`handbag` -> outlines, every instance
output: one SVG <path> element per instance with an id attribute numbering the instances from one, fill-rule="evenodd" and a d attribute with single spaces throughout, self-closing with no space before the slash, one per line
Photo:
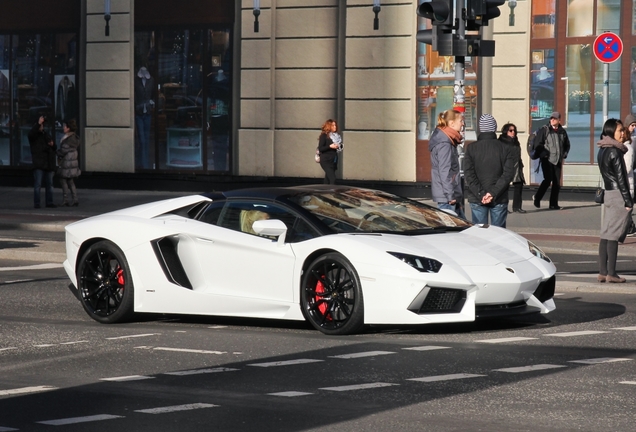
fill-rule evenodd
<path id="1" fill-rule="evenodd" d="M 598 204 L 603 204 L 604 202 L 604 194 L 605 190 L 604 189 L 601 185 L 601 181 L 599 178 L 599 180 L 595 194 L 595 196 L 594 201 Z"/>
<path id="2" fill-rule="evenodd" d="M 320 163 L 320 152 L 318 148 L 316 148 L 316 152 L 314 158 L 316 163 Z"/>

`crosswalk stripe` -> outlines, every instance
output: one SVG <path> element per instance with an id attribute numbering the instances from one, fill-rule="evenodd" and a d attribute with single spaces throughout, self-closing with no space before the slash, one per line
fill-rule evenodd
<path id="1" fill-rule="evenodd" d="M 109 420 L 114 419 L 121 418 L 125 418 L 122 416 L 103 414 L 100 415 L 96 415 L 81 417 L 70 418 L 53 420 L 43 421 L 36 422 L 36 423 L 55 426 L 72 424 L 83 423 L 95 421 Z"/>
<path id="2" fill-rule="evenodd" d="M 600 358 L 588 359 L 569 361 L 570 363 L 589 364 L 598 364 L 609 363 L 626 361 L 630 361 L 633 359 L 627 358 L 612 358 L 608 357 L 606 358 Z"/>
<path id="3" fill-rule="evenodd" d="M 273 396 L 286 397 L 296 397 L 308 395 L 314 394 L 313 393 L 294 391 L 285 391 L 287 392 L 269 393 L 267 394 Z"/>
<path id="4" fill-rule="evenodd" d="M 410 381 L 427 382 L 433 382 L 453 380 L 471 378 L 484 377 L 488 375 L 476 374 L 450 374 L 446 375 L 432 376 L 417 378 L 406 379 Z"/>
<path id="5" fill-rule="evenodd" d="M 146 337 L 151 336 L 160 335 L 160 333 L 148 333 L 150 334 L 145 334 L 127 335 L 123 336 L 113 337 L 106 338 L 106 340 L 115 340 L 133 338 Z"/>
<path id="6" fill-rule="evenodd" d="M 330 387 L 320 388 L 320 390 L 337 391 L 348 391 L 366 389 L 374 388 L 378 388 L 398 385 L 398 384 L 378 382 L 373 383 L 354 385 L 348 385 L 344 386 Z"/>
<path id="7" fill-rule="evenodd" d="M 520 341 L 535 340 L 539 338 L 525 337 L 510 337 L 508 338 L 488 339 L 475 341 L 475 342 L 484 343 L 500 343 L 513 342 Z"/>
<path id="8" fill-rule="evenodd" d="M 636 385 L 636 381 L 622 381 L 624 382 L 620 382 L 620 384 L 635 385 Z"/>
<path id="9" fill-rule="evenodd" d="M 334 356 L 330 356 L 328 357 L 332 358 L 351 359 L 356 358 L 368 357 L 381 355 L 396 354 L 396 352 L 380 351 L 370 351 L 366 352 L 362 352 L 349 354 L 338 355 Z"/>
<path id="10" fill-rule="evenodd" d="M 632 331 L 636 331 L 636 326 L 630 326 L 632 327 L 627 327 L 613 328 L 613 330 L 619 330 Z"/>
<path id="11" fill-rule="evenodd" d="M 235 368 L 217 367 L 219 368 L 206 369 L 188 370 L 184 371 L 168 372 L 164 373 L 165 375 L 182 376 L 186 376 L 200 374 L 215 373 L 222 372 L 235 371 L 240 370 Z"/>
<path id="12" fill-rule="evenodd" d="M 131 376 L 113 377 L 107 378 L 103 378 L 99 379 L 102 381 L 121 382 L 128 381 L 143 380 L 150 379 L 154 379 L 154 377 L 138 375 L 132 375 Z"/>
<path id="13" fill-rule="evenodd" d="M 544 370 L 560 368 L 564 368 L 568 366 L 563 365 L 539 364 L 540 365 L 535 365 L 519 367 L 515 367 L 498 369 L 494 369 L 493 371 L 501 372 L 514 373 L 530 372 L 531 371 Z"/>
<path id="14" fill-rule="evenodd" d="M 47 386 L 34 386 L 30 387 L 19 388 L 6 390 L 0 390 L 0 396 L 16 395 L 23 394 L 34 393 L 53 390 L 57 390 L 57 387 Z"/>
<path id="15" fill-rule="evenodd" d="M 559 333 L 547 334 L 544 336 L 565 337 L 571 337 L 576 336 L 591 335 L 608 333 L 610 332 L 604 331 L 576 331 L 572 332 L 567 332 Z"/>
<path id="16" fill-rule="evenodd" d="M 247 366 L 263 367 L 271 367 L 284 366 L 300 364 L 313 363 L 318 362 L 322 362 L 325 360 L 313 359 L 294 359 L 296 360 L 281 361 L 261 363 L 248 364 Z"/>
<path id="17" fill-rule="evenodd" d="M 0 432 L 7 432 L 18 431 L 19 429 L 4 427 L 0 426 Z"/>
<path id="18" fill-rule="evenodd" d="M 134 411 L 140 413 L 153 414 L 159 414 L 175 412 L 192 410 L 206 408 L 218 407 L 219 405 L 210 404 L 204 403 L 193 403 L 189 404 L 171 406 L 138 410 Z"/>
<path id="19" fill-rule="evenodd" d="M 452 347 L 436 346 L 419 346 L 415 347 L 401 348 L 404 350 L 423 351 L 437 350 L 444 349 L 449 349 Z"/>

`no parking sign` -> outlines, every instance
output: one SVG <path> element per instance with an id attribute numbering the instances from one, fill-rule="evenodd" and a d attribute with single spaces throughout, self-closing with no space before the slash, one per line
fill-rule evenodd
<path id="1" fill-rule="evenodd" d="M 595 39 L 593 47 L 594 54 L 599 61 L 605 63 L 612 63 L 619 59 L 623 51 L 623 43 L 619 36 L 611 32 L 604 32 Z"/>

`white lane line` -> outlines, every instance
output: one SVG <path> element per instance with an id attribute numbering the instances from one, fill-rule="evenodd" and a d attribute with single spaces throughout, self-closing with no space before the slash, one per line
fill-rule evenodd
<path id="1" fill-rule="evenodd" d="M 32 345 L 37 348 L 51 347 L 57 345 L 55 344 L 39 344 L 37 345 Z"/>
<path id="2" fill-rule="evenodd" d="M 48 386 L 35 386 L 31 387 L 18 388 L 7 390 L 0 390 L 0 396 L 24 394 L 34 393 L 46 391 L 54 390 L 58 389 L 56 387 Z"/>
<path id="3" fill-rule="evenodd" d="M 267 367 L 287 366 L 289 365 L 304 364 L 309 363 L 322 362 L 325 360 L 313 359 L 294 359 L 296 360 L 281 361 L 261 363 L 249 364 L 246 366 Z"/>
<path id="4" fill-rule="evenodd" d="M 76 341 L 60 343 L 60 345 L 69 345 L 78 344 L 87 343 L 90 341 L 83 340 L 81 341 Z"/>
<path id="5" fill-rule="evenodd" d="M 204 403 L 195 403 L 191 404 L 188 404 L 156 408 L 139 410 L 134 411 L 139 413 L 154 414 L 159 414 L 175 412 L 182 411 L 186 411 L 198 409 L 207 408 L 218 407 L 219 405 L 210 404 Z"/>
<path id="6" fill-rule="evenodd" d="M 486 343 L 490 343 L 494 344 L 499 343 L 513 342 L 520 341 L 535 340 L 539 338 L 525 337 L 510 337 L 506 338 L 490 339 L 482 340 L 478 340 L 474 342 Z"/>
<path id="7" fill-rule="evenodd" d="M 10 267 L 0 267 L 0 271 L 6 271 L 27 270 L 50 269 L 57 268 L 61 268 L 64 266 L 60 263 L 47 263 L 45 264 L 40 264 L 24 266 Z"/>
<path id="8" fill-rule="evenodd" d="M 13 350 L 17 349 L 17 347 L 7 347 L 5 348 L 0 348 L 0 352 L 4 351 Z"/>
<path id="9" fill-rule="evenodd" d="M 194 370 L 190 370 L 171 372 L 164 373 L 165 375 L 180 376 L 185 376 L 201 374 L 214 373 L 236 371 L 240 369 L 233 368 L 217 367 L 219 368 L 204 369 Z"/>
<path id="10" fill-rule="evenodd" d="M 484 377 L 488 375 L 474 374 L 450 374 L 448 375 L 444 375 L 415 378 L 407 379 L 408 381 L 429 382 L 434 382 L 454 380 L 461 379 L 481 377 Z"/>
<path id="11" fill-rule="evenodd" d="M 636 385 L 636 381 L 622 381 L 624 382 L 620 382 L 620 384 L 635 385 Z"/>
<path id="12" fill-rule="evenodd" d="M 545 334 L 544 336 L 565 337 L 581 336 L 586 335 L 593 335 L 597 334 L 610 333 L 606 331 L 576 331 L 574 332 L 555 333 L 553 334 Z"/>
<path id="13" fill-rule="evenodd" d="M 63 425 L 82 423 L 97 421 L 108 420 L 120 418 L 124 418 L 123 416 L 119 416 L 106 414 L 102 414 L 100 415 L 96 415 L 81 417 L 70 418 L 54 420 L 35 422 L 41 424 L 58 426 Z"/>
<path id="14" fill-rule="evenodd" d="M 540 364 L 537 365 L 525 366 L 521 367 L 517 367 L 497 369 L 493 370 L 498 372 L 517 373 L 527 372 L 541 370 L 546 370 L 550 369 L 563 368 L 568 367 L 564 365 Z"/>
<path id="15" fill-rule="evenodd" d="M 206 350 L 184 349 L 178 348 L 158 347 L 154 347 L 153 350 L 163 351 L 180 352 L 190 353 L 209 354 L 218 354 L 216 355 L 226 354 L 227 352 L 222 351 Z"/>
<path id="16" fill-rule="evenodd" d="M 581 360 L 569 361 L 570 363 L 589 364 L 598 364 L 609 363 L 626 361 L 630 361 L 633 359 L 627 358 L 597 358 L 593 359 L 585 359 Z"/>
<path id="17" fill-rule="evenodd" d="M 303 392 L 293 391 L 285 391 L 287 392 L 269 393 L 267 394 L 272 396 L 287 397 L 297 397 L 301 396 L 310 395 L 314 393 Z"/>
<path id="18" fill-rule="evenodd" d="M 568 261 L 570 262 L 565 262 L 565 264 L 595 264 L 599 262 L 597 261 Z"/>
<path id="19" fill-rule="evenodd" d="M 16 280 L 8 280 L 0 283 L 5 284 L 15 284 L 19 283 L 30 282 L 35 281 L 35 279 L 20 279 Z"/>
<path id="20" fill-rule="evenodd" d="M 337 391 L 348 391 L 366 389 L 375 388 L 379 388 L 400 385 L 398 384 L 378 382 L 374 383 L 362 384 L 356 385 L 352 385 L 333 387 L 320 388 L 320 390 Z"/>
<path id="21" fill-rule="evenodd" d="M 0 426 L 0 432 L 8 432 L 13 431 L 17 431 L 20 429 L 17 429 L 5 427 Z"/>
<path id="22" fill-rule="evenodd" d="M 142 334 L 130 335 L 115 337 L 106 338 L 106 340 L 113 340 L 124 339 L 133 338 L 146 337 L 151 336 L 160 335 L 160 333 L 151 333 L 149 334 Z"/>
<path id="23" fill-rule="evenodd" d="M 423 351 L 437 350 L 444 349 L 449 349 L 452 347 L 436 346 L 416 346 L 418 347 L 401 348 L 404 350 Z"/>
<path id="24" fill-rule="evenodd" d="M 636 331 L 636 326 L 630 326 L 632 327 L 627 327 L 613 328 L 613 330 L 621 330 L 632 331 Z"/>
<path id="25" fill-rule="evenodd" d="M 227 326 L 220 325 L 216 325 L 214 326 L 210 326 L 207 328 L 214 329 L 218 329 L 227 328 Z"/>
<path id="26" fill-rule="evenodd" d="M 396 354 L 396 352 L 378 351 L 370 351 L 366 352 L 363 352 L 333 356 L 328 356 L 331 358 L 335 358 L 348 359 L 368 357 L 381 355 Z"/>
<path id="27" fill-rule="evenodd" d="M 141 380 L 150 379 L 154 379 L 154 377 L 145 376 L 137 375 L 130 375 L 132 376 L 112 377 L 106 378 L 102 378 L 99 380 L 104 381 L 119 382 L 130 381 Z"/>

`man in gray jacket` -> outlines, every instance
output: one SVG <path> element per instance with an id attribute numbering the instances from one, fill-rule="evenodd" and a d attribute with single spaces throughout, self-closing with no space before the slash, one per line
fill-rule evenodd
<path id="1" fill-rule="evenodd" d="M 542 127 L 537 133 L 536 139 L 539 145 L 546 149 L 540 160 L 544 179 L 533 198 L 535 208 L 540 208 L 540 202 L 547 190 L 551 186 L 551 190 L 549 202 L 549 208 L 553 210 L 560 210 L 561 208 L 558 203 L 562 170 L 564 159 L 566 159 L 570 149 L 570 143 L 568 135 L 564 128 L 560 124 L 561 116 L 559 112 L 552 112 L 548 127 Z"/>

